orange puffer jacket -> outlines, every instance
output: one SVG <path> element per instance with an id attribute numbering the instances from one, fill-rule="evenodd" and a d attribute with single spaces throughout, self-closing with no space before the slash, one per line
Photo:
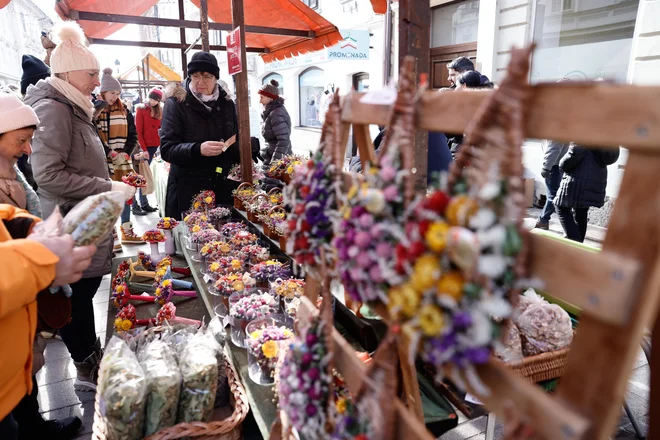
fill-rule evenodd
<path id="1" fill-rule="evenodd" d="M 28 222 L 33 223 L 40 220 L 25 211 L 6 204 L 0 204 L 0 266 L 2 272 L 0 276 L 0 420 L 4 419 L 32 388 L 32 347 L 36 331 L 37 317 L 36 297 L 38 292 L 49 286 L 55 277 L 55 266 L 59 258 L 42 245 L 34 241 L 22 239 L 13 240 L 6 225 L 18 222 Z"/>

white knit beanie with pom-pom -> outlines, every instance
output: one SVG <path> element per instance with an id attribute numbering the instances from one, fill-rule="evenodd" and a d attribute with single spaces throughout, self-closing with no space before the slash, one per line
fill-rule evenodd
<path id="1" fill-rule="evenodd" d="M 54 28 L 52 34 L 59 41 L 52 53 L 51 58 L 51 69 L 52 73 L 63 73 L 78 70 L 100 70 L 100 65 L 98 60 L 94 54 L 86 45 L 86 39 L 82 29 L 75 21 L 65 21 Z"/>

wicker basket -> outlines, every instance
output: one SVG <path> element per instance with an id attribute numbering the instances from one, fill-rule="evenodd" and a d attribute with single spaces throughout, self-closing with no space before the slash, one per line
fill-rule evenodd
<path id="1" fill-rule="evenodd" d="M 286 252 L 286 247 L 287 239 L 285 235 L 279 235 L 278 237 L 280 250 L 281 249 L 284 252 Z"/>
<path id="2" fill-rule="evenodd" d="M 158 432 L 148 437 L 148 440 L 161 440 L 178 439 L 186 437 L 199 437 L 212 438 L 216 440 L 237 440 L 242 438 L 241 425 L 250 410 L 246 392 L 231 362 L 225 360 L 229 385 L 231 392 L 231 402 L 233 406 L 233 413 L 225 419 L 206 423 L 201 422 L 181 423 Z M 99 410 L 99 394 L 96 393 L 92 440 L 106 440 L 106 427 Z M 224 358 L 227 359 L 227 353 Z"/>
<path id="3" fill-rule="evenodd" d="M 242 211 L 246 209 L 245 208 L 242 200 L 236 196 L 233 196 L 234 202 L 234 208 L 235 208 Z"/>
<path id="4" fill-rule="evenodd" d="M 527 357 L 517 361 L 509 362 L 506 365 L 531 382 L 536 383 L 561 377 L 564 371 L 568 356 L 569 348 Z"/>

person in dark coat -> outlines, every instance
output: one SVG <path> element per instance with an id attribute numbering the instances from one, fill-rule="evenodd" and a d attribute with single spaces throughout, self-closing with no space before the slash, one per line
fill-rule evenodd
<path id="1" fill-rule="evenodd" d="M 567 152 L 571 144 L 548 140 L 544 140 L 544 155 L 541 174 L 545 180 L 547 197 L 544 207 L 535 227 L 541 229 L 548 230 L 551 216 L 555 211 L 555 207 L 553 201 L 556 195 L 560 185 L 562 177 L 562 172 L 559 166 L 560 161 Z"/>
<path id="2" fill-rule="evenodd" d="M 263 125 L 262 128 L 262 135 L 266 144 L 265 148 L 260 152 L 265 166 L 269 165 L 271 161 L 280 159 L 285 156 L 292 154 L 292 147 L 290 139 L 291 133 L 291 119 L 284 105 L 284 100 L 279 95 L 279 83 L 273 79 L 267 84 L 263 85 L 258 92 L 260 96 L 260 103 L 265 107 L 262 116 Z"/>
<path id="3" fill-rule="evenodd" d="M 199 52 L 194 54 L 188 65 L 188 76 L 183 85 L 178 85 L 168 91 L 161 123 L 161 157 L 171 164 L 167 187 L 165 214 L 180 220 L 182 213 L 188 210 L 195 195 L 204 190 L 214 190 L 218 204 L 232 204 L 232 192 L 240 183 L 226 178 L 232 166 L 240 162 L 237 113 L 234 103 L 224 90 L 218 86 L 219 68 L 215 56 L 205 52 Z M 224 143 L 236 134 L 235 144 L 228 146 Z"/>
<path id="4" fill-rule="evenodd" d="M 555 206 L 563 228 L 568 238 L 575 241 L 583 242 L 586 235 L 589 207 L 595 207 L 599 208 L 604 205 L 607 182 L 607 166 L 617 162 L 620 150 L 590 149 L 577 145 L 572 145 L 559 163 L 559 167 L 564 173 L 560 186 L 554 201 Z"/>

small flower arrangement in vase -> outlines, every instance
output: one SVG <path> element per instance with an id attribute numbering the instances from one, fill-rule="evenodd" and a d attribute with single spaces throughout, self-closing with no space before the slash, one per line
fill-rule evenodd
<path id="1" fill-rule="evenodd" d="M 176 219 L 169 217 L 165 217 L 160 219 L 156 226 L 156 228 L 163 230 L 166 237 L 165 246 L 165 253 L 169 255 L 174 255 L 176 252 L 176 248 L 174 239 L 172 231 L 179 223 Z"/>
<path id="2" fill-rule="evenodd" d="M 141 175 L 132 171 L 121 177 L 123 183 L 136 188 L 143 188 L 147 186 L 146 179 Z M 132 198 L 126 202 L 129 205 L 131 205 L 134 199 Z"/>
<path id="3" fill-rule="evenodd" d="M 214 192 L 209 190 L 204 190 L 197 194 L 193 199 L 191 205 L 191 210 L 196 211 L 201 211 L 206 212 L 211 209 L 215 207 L 216 200 L 216 196 Z"/>
<path id="4" fill-rule="evenodd" d="M 274 383 L 274 372 L 283 346 L 294 334 L 290 327 L 285 324 L 285 317 L 281 315 L 271 315 L 264 318 L 254 320 L 248 324 L 246 328 L 248 355 L 248 370 L 250 378 L 256 383 L 262 385 L 270 385 Z"/>
<path id="5" fill-rule="evenodd" d="M 269 260 L 255 264 L 251 269 L 250 274 L 256 281 L 258 286 L 267 288 L 269 283 L 278 279 L 291 279 L 292 273 L 290 266 L 277 260 Z"/>
<path id="6" fill-rule="evenodd" d="M 151 256 L 152 260 L 156 261 L 160 261 L 164 256 L 160 253 L 158 243 L 165 242 L 166 238 L 162 231 L 158 229 L 152 229 L 147 231 L 143 234 L 142 239 L 150 244 L 151 252 Z"/>
<path id="7" fill-rule="evenodd" d="M 240 258 L 248 265 L 253 265 L 268 260 L 270 256 L 270 253 L 268 249 L 259 245 L 255 244 L 250 244 L 242 247 L 239 252 Z"/>
<path id="8" fill-rule="evenodd" d="M 236 273 L 242 273 L 244 266 L 243 262 L 239 259 L 229 256 L 220 256 L 209 264 L 209 272 L 217 278 L 217 279 L 225 275 Z"/>
<path id="9" fill-rule="evenodd" d="M 224 223 L 230 219 L 232 214 L 231 210 L 227 207 L 221 206 L 212 209 L 208 211 L 209 222 L 218 228 Z"/>
<path id="10" fill-rule="evenodd" d="M 229 301 L 229 312 L 232 327 L 231 332 L 231 337 L 232 341 L 236 346 L 246 348 L 246 337 L 245 330 L 248 323 L 255 319 L 259 319 L 278 312 L 278 302 L 269 293 L 256 289 L 250 289 L 245 291 L 235 293 L 230 296 Z"/>
<path id="11" fill-rule="evenodd" d="M 230 297 L 232 294 L 243 291 L 247 288 L 251 288 L 256 286 L 256 282 L 248 273 L 233 272 L 219 277 L 215 282 L 211 290 L 212 294 L 221 295 L 226 298 Z"/>
<path id="12" fill-rule="evenodd" d="M 190 238 L 191 246 L 194 246 L 196 251 L 193 255 L 193 260 L 196 261 L 201 262 L 202 260 L 200 253 L 205 244 L 214 241 L 222 241 L 222 236 L 217 230 L 213 229 L 206 229 L 198 232 L 193 233 Z"/>
<path id="13" fill-rule="evenodd" d="M 290 301 L 297 297 L 304 295 L 305 284 L 304 280 L 295 278 L 285 279 L 278 278 L 270 284 L 270 292 L 279 299 L 283 310 L 285 309 L 286 300 Z"/>
<path id="14" fill-rule="evenodd" d="M 249 232 L 246 230 L 237 231 L 237 232 L 228 240 L 234 250 L 239 251 L 244 247 L 250 245 L 254 245 L 258 243 L 259 239 L 257 235 Z"/>
<path id="15" fill-rule="evenodd" d="M 241 222 L 232 222 L 224 224 L 221 228 L 220 231 L 222 235 L 225 239 L 229 239 L 235 235 L 239 231 L 247 231 L 248 229 L 246 224 Z"/>

